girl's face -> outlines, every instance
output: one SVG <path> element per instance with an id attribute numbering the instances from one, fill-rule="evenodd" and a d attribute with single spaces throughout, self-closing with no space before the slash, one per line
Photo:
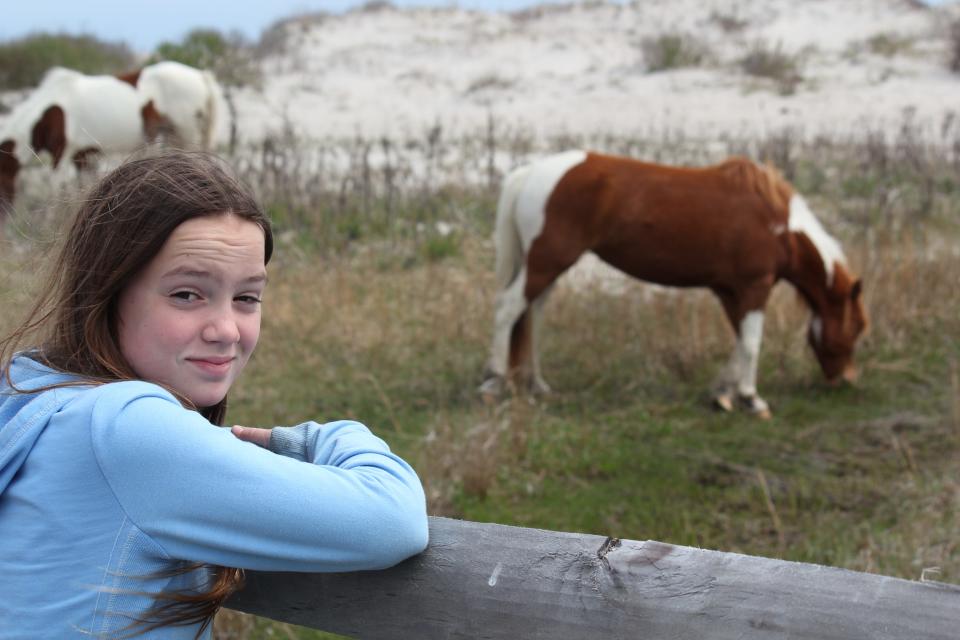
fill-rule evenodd
<path id="1" fill-rule="evenodd" d="M 118 302 L 120 349 L 138 376 L 145 380 L 164 384 L 180 393 L 201 409 L 221 402 L 246 364 L 258 340 L 261 316 L 261 299 L 266 282 L 264 233 L 257 224 L 231 214 L 193 218 L 181 224 L 172 232 L 159 252 L 121 293 Z"/>

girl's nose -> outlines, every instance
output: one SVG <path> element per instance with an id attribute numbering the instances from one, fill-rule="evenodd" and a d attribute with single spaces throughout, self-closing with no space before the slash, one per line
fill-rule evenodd
<path id="1" fill-rule="evenodd" d="M 207 324 L 202 331 L 201 336 L 204 341 L 214 343 L 227 343 L 225 344 L 238 343 L 240 340 L 240 333 L 239 328 L 235 320 L 229 314 L 225 314 L 212 319 Z"/>

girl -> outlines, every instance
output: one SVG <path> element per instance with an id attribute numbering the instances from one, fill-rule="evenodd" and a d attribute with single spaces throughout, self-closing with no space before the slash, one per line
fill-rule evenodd
<path id="1" fill-rule="evenodd" d="M 251 194 L 210 155 L 175 151 L 128 161 L 102 179 L 79 210 L 42 296 L 19 329 L 0 343 L 3 378 L 0 382 L 0 639 L 90 637 L 209 638 L 212 617 L 228 596 L 242 585 L 242 569 L 317 572 L 386 568 L 424 549 L 428 540 L 424 493 L 415 472 L 362 424 L 350 421 L 260 429 L 223 427 L 227 394 L 257 344 L 272 238 L 269 222 Z"/>

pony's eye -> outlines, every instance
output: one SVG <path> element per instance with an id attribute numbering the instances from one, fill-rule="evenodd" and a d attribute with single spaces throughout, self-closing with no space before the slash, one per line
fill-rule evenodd
<path id="1" fill-rule="evenodd" d="M 822 344 L 822 338 L 823 326 L 822 321 L 819 317 L 815 317 L 811 319 L 809 327 L 810 332 L 814 339 L 817 344 Z"/>

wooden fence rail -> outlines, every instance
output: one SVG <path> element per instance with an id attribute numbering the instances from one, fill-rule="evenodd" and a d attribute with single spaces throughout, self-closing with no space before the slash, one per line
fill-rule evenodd
<path id="1" fill-rule="evenodd" d="M 431 544 L 426 552 L 386 571 L 332 574 L 248 573 L 248 586 L 227 604 L 230 608 L 300 625 L 369 640 L 509 639 L 698 640 L 810 639 L 923 640 L 960 638 L 960 587 L 936 582 L 918 582 L 828 567 L 684 547 L 652 541 L 635 541 L 430 517 Z"/>

